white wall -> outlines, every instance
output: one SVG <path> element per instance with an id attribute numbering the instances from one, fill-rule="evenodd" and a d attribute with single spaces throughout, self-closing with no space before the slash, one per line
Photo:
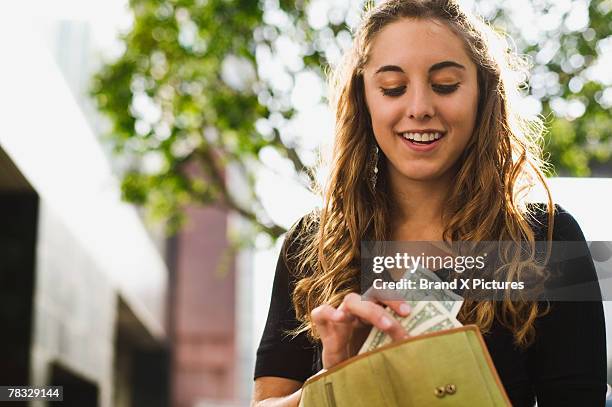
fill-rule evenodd
<path id="1" fill-rule="evenodd" d="M 58 67 L 48 39 L 42 35 L 50 32 L 42 30 L 33 14 L 37 4 L 15 2 L 10 11 L 11 18 L 0 24 L 0 52 L 2 56 L 0 67 L 0 144 L 37 192 L 45 205 L 78 241 L 78 246 L 72 249 L 85 252 L 109 278 L 154 337 L 164 338 L 165 296 L 167 288 L 167 270 L 161 257 L 142 224 L 134 208 L 121 202 L 118 184 L 96 136 Z M 94 3 L 87 2 L 89 9 L 96 10 Z M 98 7 L 106 3 L 100 0 Z"/>

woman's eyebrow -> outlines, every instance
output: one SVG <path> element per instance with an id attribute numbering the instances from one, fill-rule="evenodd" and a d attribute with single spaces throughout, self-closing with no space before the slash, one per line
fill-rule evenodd
<path id="1" fill-rule="evenodd" d="M 449 67 L 453 67 L 465 70 L 465 67 L 457 62 L 448 60 L 449 61 L 444 61 L 437 63 L 433 65 L 429 68 L 428 73 L 431 73 L 438 70 Z M 404 73 L 403 69 L 396 65 L 384 65 L 378 69 L 375 73 L 376 74 L 384 72 L 399 72 Z"/>
<path id="2" fill-rule="evenodd" d="M 400 67 L 396 65 L 386 65 L 381 67 L 374 73 L 376 74 L 384 72 L 399 72 L 404 73 L 403 69 Z"/>
<path id="3" fill-rule="evenodd" d="M 430 73 L 434 71 L 449 67 L 454 67 L 465 70 L 465 67 L 457 62 L 448 60 L 449 61 L 445 61 L 437 63 L 431 66 L 428 71 Z"/>

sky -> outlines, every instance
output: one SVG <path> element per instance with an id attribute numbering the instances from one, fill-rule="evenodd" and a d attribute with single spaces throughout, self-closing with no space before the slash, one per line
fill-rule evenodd
<path id="1" fill-rule="evenodd" d="M 127 6 L 127 0 L 84 1 L 80 0 L 55 0 L 51 1 L 41 0 L 26 0 L 18 3 L 27 8 L 33 17 L 40 22 L 63 20 L 83 21 L 90 22 L 95 44 L 100 49 L 111 54 L 118 52 L 121 48 L 117 39 L 117 34 L 131 26 L 132 17 Z"/>

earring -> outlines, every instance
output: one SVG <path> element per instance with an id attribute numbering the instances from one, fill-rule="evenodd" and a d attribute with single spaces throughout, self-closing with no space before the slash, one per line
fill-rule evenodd
<path id="1" fill-rule="evenodd" d="M 372 191 L 376 191 L 376 188 L 378 169 L 379 151 L 378 146 L 374 145 L 373 151 L 371 155 L 371 161 L 370 166 L 371 170 L 370 179 L 370 183 Z"/>

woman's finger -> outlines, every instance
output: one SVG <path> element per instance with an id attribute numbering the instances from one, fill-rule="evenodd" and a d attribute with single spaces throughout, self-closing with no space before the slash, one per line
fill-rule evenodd
<path id="1" fill-rule="evenodd" d="M 386 305 L 391 309 L 397 314 L 402 317 L 408 316 L 411 311 L 411 306 L 400 296 L 394 292 L 393 295 L 389 295 L 389 290 L 374 290 L 369 292 L 362 299 L 368 300 L 382 304 Z"/>
<path id="2" fill-rule="evenodd" d="M 343 302 L 347 311 L 359 318 L 371 324 L 380 330 L 385 332 L 394 340 L 400 340 L 408 336 L 403 328 L 382 306 L 369 301 L 362 301 L 361 297 L 358 294 L 352 293 L 346 296 Z"/>
<path id="3" fill-rule="evenodd" d="M 334 314 L 336 309 L 331 306 L 327 304 L 323 304 L 311 310 L 311 319 L 315 326 L 317 331 L 320 336 L 325 336 L 328 330 L 328 325 L 333 319 Z"/>
<path id="4" fill-rule="evenodd" d="M 412 307 L 405 301 L 384 300 L 380 300 L 381 303 L 387 306 L 391 309 L 398 315 L 402 317 L 407 317 L 410 313 L 412 311 Z"/>

